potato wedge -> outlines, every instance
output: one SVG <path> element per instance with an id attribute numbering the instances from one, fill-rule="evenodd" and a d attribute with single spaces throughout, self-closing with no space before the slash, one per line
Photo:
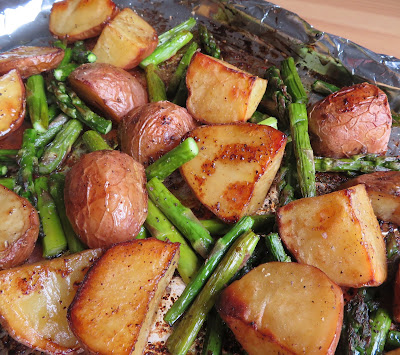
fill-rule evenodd
<path id="1" fill-rule="evenodd" d="M 142 354 L 156 311 L 166 287 L 170 281 L 178 263 L 179 257 L 179 243 L 162 242 L 156 239 L 151 238 L 142 240 L 135 240 L 118 244 L 108 249 L 90 270 L 84 280 L 68 310 L 68 320 L 72 330 L 87 351 L 98 354 L 108 354 L 112 353 L 125 354 Z"/>
<path id="2" fill-rule="evenodd" d="M 7 73 L 13 69 L 18 69 L 21 76 L 24 79 L 36 74 L 56 68 L 62 60 L 64 56 L 64 52 L 61 48 L 49 47 L 22 46 L 0 54 L 0 75 Z"/>
<path id="3" fill-rule="evenodd" d="M 341 289 L 334 283 L 320 270 L 312 266 L 295 263 L 285 263 L 273 262 L 261 265 L 252 270 L 241 279 L 233 283 L 222 292 L 217 307 L 220 315 L 234 333 L 237 339 L 249 355 L 272 354 L 280 355 L 309 354 L 334 354 L 340 335 L 343 317 L 343 295 Z"/>
<path id="4" fill-rule="evenodd" d="M 266 90 L 267 81 L 263 79 L 243 71 L 225 62 L 198 52 L 197 52 L 192 59 L 187 71 L 186 82 L 189 93 L 186 106 L 190 114 L 198 121 L 211 124 L 220 123 L 228 123 L 246 121 L 251 117 L 261 100 Z"/>
<path id="5" fill-rule="evenodd" d="M 2 185 L 0 185 L 0 269 L 7 269 L 18 265 L 24 262 L 30 256 L 34 249 L 39 232 L 39 219 L 38 214 L 34 207 L 26 199 L 19 196 Z"/>
<path id="6" fill-rule="evenodd" d="M 97 62 L 111 64 L 124 69 L 129 69 L 137 66 L 141 61 L 152 53 L 158 44 L 158 37 L 156 31 L 141 17 L 129 8 L 125 8 L 104 28 L 93 50 L 97 57 Z"/>
<path id="7" fill-rule="evenodd" d="M 359 184 L 364 184 L 372 205 L 374 212 L 378 219 L 388 222 L 393 222 L 400 226 L 400 171 L 386 171 L 384 172 L 376 172 L 374 173 L 361 175 L 345 183 L 342 187 L 345 188 Z"/>
<path id="8" fill-rule="evenodd" d="M 24 120 L 26 107 L 25 88 L 20 75 L 17 70 L 11 70 L 10 72 L 0 77 L 0 140 L 19 128 L 22 124 Z"/>
<path id="9" fill-rule="evenodd" d="M 268 126 L 247 123 L 243 124 L 233 124 L 206 126 L 201 126 L 193 130 L 189 135 L 195 139 L 199 148 L 199 154 L 193 159 L 181 167 L 181 173 L 197 197 L 202 203 L 222 220 L 233 223 L 239 220 L 242 216 L 251 214 L 261 207 L 281 162 L 286 143 L 286 137 L 283 133 Z"/>
<path id="10" fill-rule="evenodd" d="M 0 322 L 13 338 L 29 347 L 52 354 L 64 354 L 80 349 L 79 343 L 69 328 L 66 315 L 67 309 L 75 294 L 78 285 L 82 280 L 90 265 L 101 255 L 102 251 L 98 250 L 88 250 L 65 257 L 23 266 L 0 272 Z"/>
<path id="11" fill-rule="evenodd" d="M 396 274 L 396 277 L 394 287 L 393 307 L 393 317 L 396 322 L 400 322 L 400 266 L 399 264 L 398 270 Z"/>
<path id="12" fill-rule="evenodd" d="M 49 22 L 49 29 L 51 33 L 61 39 L 65 39 L 69 42 L 72 42 L 98 36 L 108 21 L 114 17 L 118 11 L 118 9 L 113 1 L 109 0 L 65 0 L 53 4 L 50 15 Z"/>
<path id="13" fill-rule="evenodd" d="M 306 198 L 294 201 L 279 209 L 277 213 L 277 218 L 280 236 L 290 252 L 294 255 L 298 262 L 316 266 L 328 275 L 337 285 L 357 288 L 363 286 L 378 286 L 385 281 L 387 274 L 386 252 L 384 240 L 364 186 L 358 185 L 351 188 L 312 198 Z"/>

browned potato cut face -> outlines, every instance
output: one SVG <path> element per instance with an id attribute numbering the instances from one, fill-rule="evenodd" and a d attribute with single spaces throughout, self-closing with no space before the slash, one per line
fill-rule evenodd
<path id="1" fill-rule="evenodd" d="M 64 354 L 81 349 L 78 341 L 70 330 L 67 320 L 67 309 L 73 299 L 78 285 L 82 280 L 89 267 L 101 254 L 101 249 L 85 251 L 65 257 L 23 266 L 0 272 L 0 320 L 1 324 L 13 338 L 29 347 L 52 354 Z"/>
<path id="2" fill-rule="evenodd" d="M 18 265 L 24 262 L 31 254 L 34 248 L 39 232 L 39 222 L 38 213 L 26 199 L 19 196 L 12 191 L 1 185 L 0 186 L 0 269 L 7 269 Z"/>
<path id="3" fill-rule="evenodd" d="M 25 88 L 20 75 L 17 70 L 11 70 L 10 72 L 0 77 L 0 140 L 19 128 L 22 124 L 24 119 L 26 102 L 25 97 Z"/>
<path id="4" fill-rule="evenodd" d="M 158 44 L 158 37 L 156 31 L 142 18 L 129 8 L 125 8 L 104 28 L 93 50 L 97 57 L 97 62 L 104 63 L 108 63 L 124 69 L 129 69 L 138 65 L 141 61 L 152 53 Z"/>
<path id="5" fill-rule="evenodd" d="M 367 192 L 370 198 L 375 215 L 382 221 L 392 222 L 400 225 L 400 171 L 386 171 L 384 172 L 376 172 L 374 173 L 361 175 L 356 178 L 350 180 L 343 185 L 343 188 L 345 188 L 359 184 L 364 184 Z"/>
<path id="6" fill-rule="evenodd" d="M 181 173 L 199 200 L 219 218 L 227 222 L 235 222 L 245 215 L 250 215 L 260 208 L 270 187 L 281 162 L 286 143 L 286 137 L 283 133 L 268 126 L 247 123 L 243 124 L 234 124 L 203 126 L 194 129 L 189 136 L 195 139 L 199 148 L 199 154 L 193 159 L 181 167 Z"/>
<path id="7" fill-rule="evenodd" d="M 387 355 L 400 355 L 400 349 L 396 349 L 385 353 Z"/>
<path id="8" fill-rule="evenodd" d="M 136 107 L 146 104 L 148 100 L 147 90 L 141 85 L 139 81 L 123 69 L 104 63 L 89 63 L 80 66 L 68 76 L 68 80 L 73 90 L 90 106 L 104 116 L 110 119 L 117 125 L 125 115 Z"/>
<path id="9" fill-rule="evenodd" d="M 30 76 L 46 71 L 51 70 L 56 68 L 62 60 L 64 56 L 64 52 L 61 48 L 47 47 L 22 46 L 6 52 L 0 53 L 0 75 L 7 73 L 13 69 L 17 69 L 23 79 L 27 78 Z"/>
<path id="10" fill-rule="evenodd" d="M 307 354 L 334 354 L 340 335 L 343 317 L 343 295 L 341 289 L 334 283 L 320 270 L 312 266 L 295 263 L 283 263 L 273 262 L 258 266 L 247 274 L 241 279 L 233 283 L 222 292 L 217 307 L 220 315 L 234 333 L 237 339 L 249 355 L 270 354 L 282 355 Z"/>
<path id="11" fill-rule="evenodd" d="M 138 233 L 147 216 L 147 193 L 145 189 L 146 178 L 143 166 L 137 162 L 127 154 L 116 151 L 97 151 L 84 155 L 71 169 L 67 174 L 64 193 L 66 210 L 67 215 L 75 232 L 81 238 L 83 242 L 91 248 L 112 246 L 110 245 L 134 238 Z"/>
<path id="12" fill-rule="evenodd" d="M 314 105 L 309 114 L 309 130 L 312 147 L 316 155 L 339 158 L 360 154 L 374 153 L 382 154 L 386 152 L 391 130 L 392 118 L 386 94 L 376 86 L 368 83 L 364 83 L 344 88 L 339 91 L 328 96 Z"/>
<path id="13" fill-rule="evenodd" d="M 119 127 L 119 136 L 122 150 L 144 165 L 147 166 L 178 145 L 182 137 L 189 131 L 195 128 L 197 124 L 184 108 L 167 101 L 161 101 L 145 105 L 137 108 L 128 114 L 122 121 Z"/>
<path id="14" fill-rule="evenodd" d="M 205 123 L 213 124 L 218 123 L 228 123 L 244 121 L 248 120 L 253 114 L 261 100 L 266 90 L 267 81 L 258 77 L 243 71 L 225 62 L 198 52 L 194 56 L 187 71 L 186 82 L 189 93 L 187 101 L 187 108 L 189 112 L 195 119 Z"/>
<path id="15" fill-rule="evenodd" d="M 99 354 L 108 354 L 112 353 L 125 354 L 142 354 L 154 318 L 163 293 L 171 279 L 179 259 L 179 243 L 162 242 L 156 239 L 151 238 L 142 240 L 134 240 L 116 245 L 107 250 L 90 270 L 78 291 L 68 311 L 68 318 L 71 329 L 88 352 Z"/>
<path id="16" fill-rule="evenodd" d="M 50 15 L 49 24 L 49 29 L 51 33 L 61 39 L 66 39 L 70 42 L 72 42 L 98 36 L 107 22 L 114 17 L 118 10 L 114 2 L 110 0 L 64 0 L 53 5 Z"/>
<path id="17" fill-rule="evenodd" d="M 290 252 L 294 255 L 298 262 L 316 266 L 328 275 L 337 285 L 357 288 L 363 286 L 377 286 L 383 283 L 387 276 L 386 253 L 384 240 L 367 194 L 363 185 L 358 185 L 351 188 L 316 197 L 297 200 L 279 209 L 277 215 L 280 236 Z"/>
<path id="18" fill-rule="evenodd" d="M 400 322 L 400 264 L 397 272 L 394 286 L 394 290 L 393 307 L 393 317 L 396 322 Z"/>

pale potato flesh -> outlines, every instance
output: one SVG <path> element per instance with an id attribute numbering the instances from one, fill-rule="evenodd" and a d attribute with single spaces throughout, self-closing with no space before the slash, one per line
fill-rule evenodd
<path id="1" fill-rule="evenodd" d="M 97 57 L 97 62 L 111 64 L 124 69 L 129 69 L 137 66 L 140 62 L 154 51 L 158 43 L 158 37 L 156 31 L 142 18 L 129 8 L 125 8 L 104 28 L 93 50 Z"/>
<path id="2" fill-rule="evenodd" d="M 282 355 L 305 354 L 334 354 L 339 339 L 343 316 L 343 295 L 341 289 L 326 276 L 323 272 L 312 266 L 295 263 L 283 263 L 273 262 L 260 265 L 248 273 L 241 279 L 233 283 L 222 292 L 217 308 L 222 318 L 234 333 L 237 339 L 249 355 L 270 354 Z"/>
<path id="3" fill-rule="evenodd" d="M 181 173 L 200 201 L 209 209 L 221 219 L 227 222 L 235 222 L 245 215 L 250 215 L 260 208 L 270 187 L 281 162 L 286 143 L 286 137 L 283 133 L 268 126 L 245 123 L 246 124 L 235 124 L 204 126 L 195 129 L 188 135 L 195 139 L 199 148 L 199 154 L 193 159 L 181 167 Z"/>
<path id="4" fill-rule="evenodd" d="M 280 236 L 288 249 L 299 262 L 315 266 L 322 270 L 336 283 L 341 286 L 355 287 L 368 286 L 378 286 L 384 282 L 387 275 L 386 252 L 384 240 L 367 194 L 363 185 L 358 185 L 351 188 L 316 197 L 297 200 L 279 209 L 277 215 Z"/>
<path id="5" fill-rule="evenodd" d="M 15 339 L 31 348 L 53 354 L 67 353 L 79 349 L 80 345 L 68 326 L 67 317 L 67 309 L 73 299 L 78 285 L 82 280 L 89 267 L 101 254 L 101 249 L 84 251 L 80 253 L 24 266 L 0 272 L 0 320 L 1 324 L 9 333 Z"/>
<path id="6" fill-rule="evenodd" d="M 25 88 L 20 75 L 17 70 L 11 70 L 10 72 L 0 77 L 0 139 L 1 139 L 17 129 L 22 125 L 25 113 Z"/>
<path id="7" fill-rule="evenodd" d="M 255 111 L 263 96 L 266 89 L 267 81 L 258 77 L 243 71 L 225 62 L 198 52 L 194 56 L 188 68 L 186 82 L 189 93 L 186 106 L 190 114 L 199 121 L 210 124 L 221 123 L 243 122 L 249 119 Z"/>
<path id="8" fill-rule="evenodd" d="M 91 268 L 76 295 L 68 311 L 68 319 L 72 330 L 79 339 L 87 351 L 98 354 L 108 354 L 112 353 L 125 354 L 142 354 L 153 321 L 162 296 L 176 269 L 179 258 L 179 243 L 162 242 L 156 239 L 151 238 L 142 240 L 135 240 L 115 245 L 106 251 L 102 258 Z"/>

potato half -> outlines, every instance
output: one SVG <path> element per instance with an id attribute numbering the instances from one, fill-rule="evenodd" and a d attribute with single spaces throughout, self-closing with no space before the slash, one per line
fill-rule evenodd
<path id="1" fill-rule="evenodd" d="M 328 96 L 314 105 L 309 114 L 309 128 L 311 143 L 315 153 L 321 156 L 340 158 L 354 155 L 371 153 L 382 154 L 386 152 L 391 130 L 392 118 L 386 94 L 376 86 L 368 83 L 364 83 L 344 88 L 339 91 Z"/>
<path id="2" fill-rule="evenodd" d="M 17 70 L 11 70 L 10 72 L 0 77 L 0 140 L 4 138 L 12 132 L 18 129 L 22 124 L 24 120 L 26 104 L 25 95 L 25 87 L 20 75 Z"/>
<path id="3" fill-rule="evenodd" d="M 67 174 L 64 192 L 66 211 L 68 217 L 76 234 L 81 238 L 83 242 L 91 248 L 102 247 L 108 247 L 113 244 L 134 238 L 138 233 L 147 216 L 147 193 L 145 189 L 146 178 L 143 166 L 128 155 L 117 151 L 111 150 L 107 151 L 97 151 L 84 155 L 71 169 Z"/>
<path id="4" fill-rule="evenodd" d="M 258 266 L 247 274 L 241 279 L 233 283 L 222 292 L 217 307 L 220 315 L 234 333 L 237 339 L 249 355 L 266 354 L 270 355 L 321 354 L 334 354 L 340 335 L 343 317 L 343 295 L 341 289 L 334 283 L 321 271 L 315 267 L 293 263 L 283 263 L 273 262 Z"/>
<path id="5" fill-rule="evenodd" d="M 26 199 L 19 196 L 2 185 L 0 185 L 0 269 L 7 269 L 18 265 L 24 262 L 30 256 L 34 249 L 39 232 L 39 221 L 38 214 L 34 207 Z"/>
<path id="6" fill-rule="evenodd" d="M 135 159 L 146 166 L 150 164 L 175 147 L 179 144 L 182 137 L 189 131 L 195 128 L 197 124 L 184 108 L 167 101 L 161 101 L 152 103 L 136 108 L 123 119 L 119 127 L 119 137 L 121 146 L 121 150 L 132 156 Z"/>

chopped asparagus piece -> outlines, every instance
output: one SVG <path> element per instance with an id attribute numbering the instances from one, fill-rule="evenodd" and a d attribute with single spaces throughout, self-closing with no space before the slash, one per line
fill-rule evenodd
<path id="1" fill-rule="evenodd" d="M 32 125 L 35 130 L 39 132 L 45 132 L 47 129 L 49 124 L 48 107 L 46 96 L 43 76 L 39 74 L 33 75 L 28 78 L 26 84 L 26 100 L 29 114 Z"/>

